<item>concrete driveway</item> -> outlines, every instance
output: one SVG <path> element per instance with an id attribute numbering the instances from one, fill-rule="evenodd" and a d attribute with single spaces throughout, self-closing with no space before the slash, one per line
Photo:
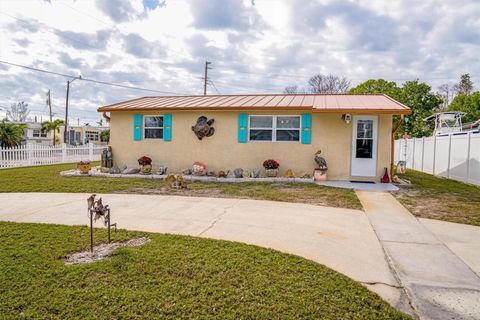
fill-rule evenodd
<path id="1" fill-rule="evenodd" d="M 301 256 L 325 265 L 363 284 L 381 296 L 395 307 L 408 311 L 408 304 L 404 294 L 387 263 L 381 246 L 366 216 L 363 211 L 310 205 L 257 200 L 147 195 L 106 194 L 100 195 L 111 208 L 113 221 L 118 223 L 119 228 L 144 231 L 179 234 L 243 242 L 273 249 Z M 0 220 L 7 221 L 49 223 L 72 225 L 86 225 L 89 221 L 87 217 L 86 200 L 91 194 L 33 193 L 0 194 Z"/>
<path id="2" fill-rule="evenodd" d="M 480 228 L 424 219 L 416 219 L 388 193 L 356 191 L 366 211 L 279 202 L 236 199 L 147 195 L 107 194 L 101 195 L 105 203 L 111 206 L 113 222 L 118 222 L 119 228 L 144 231 L 179 234 L 243 242 L 298 255 L 325 265 L 363 284 L 400 310 L 418 315 L 422 319 L 480 319 Z M 7 221 L 49 223 L 72 225 L 87 225 L 86 200 L 90 194 L 23 193 L 0 194 L 0 220 Z"/>

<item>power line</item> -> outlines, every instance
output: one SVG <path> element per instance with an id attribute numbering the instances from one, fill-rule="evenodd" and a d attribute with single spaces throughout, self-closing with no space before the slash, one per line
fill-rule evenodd
<path id="1" fill-rule="evenodd" d="M 69 78 L 77 78 L 78 80 L 95 83 L 105 85 L 123 88 L 128 89 L 138 90 L 152 92 L 164 94 L 179 95 L 187 95 L 189 94 L 175 92 L 163 91 L 152 89 L 125 85 L 92 79 L 82 77 L 78 79 L 78 76 L 72 75 L 41 69 L 9 62 L 1 60 L 0 59 L 0 63 L 23 68 L 33 71 L 45 73 L 64 77 Z"/>

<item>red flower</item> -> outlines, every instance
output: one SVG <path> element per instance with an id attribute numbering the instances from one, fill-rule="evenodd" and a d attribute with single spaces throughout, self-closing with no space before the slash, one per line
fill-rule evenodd
<path id="1" fill-rule="evenodd" d="M 138 159 L 139 166 L 140 165 L 150 165 L 152 163 L 152 159 L 151 158 L 146 156 L 142 156 L 142 157 Z"/>
<path id="2" fill-rule="evenodd" d="M 277 169 L 280 165 L 276 160 L 270 159 L 263 161 L 263 167 L 266 169 Z"/>

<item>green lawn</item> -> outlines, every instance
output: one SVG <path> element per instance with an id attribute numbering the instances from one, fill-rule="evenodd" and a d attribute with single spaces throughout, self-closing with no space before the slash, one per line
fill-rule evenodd
<path id="1" fill-rule="evenodd" d="M 139 193 L 173 194 L 191 196 L 232 197 L 279 201 L 309 203 L 313 204 L 356 209 L 363 209 L 353 190 L 324 187 L 307 183 L 190 183 L 188 190 L 170 190 L 165 187 L 163 181 L 146 179 L 135 179 L 92 177 L 61 177 L 58 172 L 75 168 L 76 164 L 63 164 L 59 165 L 5 169 L 0 170 L 0 192 L 72 192 L 95 193 L 109 193 L 116 192 Z"/>
<path id="2" fill-rule="evenodd" d="M 65 266 L 62 259 L 68 254 L 88 247 L 89 235 L 87 227 L 0 222 L 0 319 L 148 319 L 152 318 L 275 319 L 409 319 L 405 315 L 395 310 L 373 293 L 352 280 L 319 264 L 294 256 L 267 249 L 232 242 L 211 240 L 182 236 L 129 232 L 121 230 L 113 234 L 114 240 L 124 240 L 130 237 L 147 235 L 153 240 L 141 247 L 117 249 L 112 258 L 90 264 Z M 96 230 L 96 239 L 105 239 L 105 230 Z"/>
<path id="3" fill-rule="evenodd" d="M 399 174 L 398 176 L 403 179 L 409 180 L 412 184 L 401 187 L 399 192 L 394 192 L 393 195 L 413 214 L 419 217 L 427 218 L 480 226 L 480 188 L 452 180 L 438 177 L 420 172 L 411 170 L 407 170 L 406 174 Z"/>

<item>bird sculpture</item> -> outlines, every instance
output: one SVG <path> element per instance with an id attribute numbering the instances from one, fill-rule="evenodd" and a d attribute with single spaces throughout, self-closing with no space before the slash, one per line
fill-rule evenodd
<path id="1" fill-rule="evenodd" d="M 328 169 L 327 163 L 325 159 L 319 154 L 321 154 L 321 150 L 318 150 L 315 154 L 315 155 L 314 159 L 318 166 L 318 170 L 319 169 L 322 171 L 327 171 Z"/>

